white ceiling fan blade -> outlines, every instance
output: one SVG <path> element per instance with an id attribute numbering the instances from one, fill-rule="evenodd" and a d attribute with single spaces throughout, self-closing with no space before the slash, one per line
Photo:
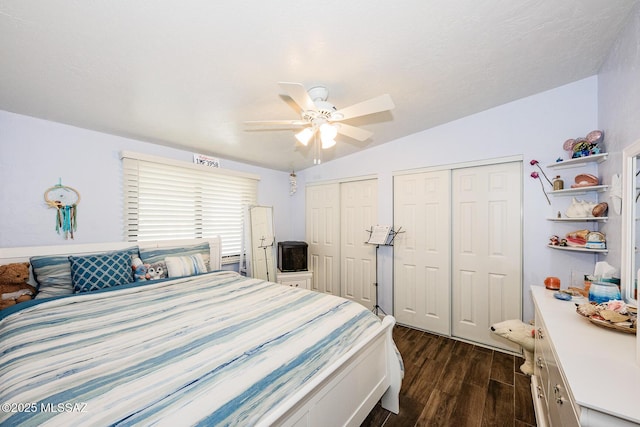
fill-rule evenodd
<path id="1" fill-rule="evenodd" d="M 337 129 L 338 133 L 349 137 L 359 141 L 365 141 L 373 135 L 373 132 L 368 131 L 354 126 L 348 125 L 344 123 L 337 123 L 334 125 Z"/>
<path id="2" fill-rule="evenodd" d="M 339 110 L 332 114 L 332 121 L 340 121 L 384 111 L 393 109 L 395 106 L 389 94 L 385 94 Z"/>
<path id="3" fill-rule="evenodd" d="M 302 84 L 297 83 L 285 82 L 279 82 L 280 87 L 300 106 L 303 111 L 315 110 L 316 108 L 315 104 Z"/>

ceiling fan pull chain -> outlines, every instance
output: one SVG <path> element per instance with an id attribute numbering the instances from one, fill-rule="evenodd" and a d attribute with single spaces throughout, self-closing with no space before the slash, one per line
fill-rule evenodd
<path id="1" fill-rule="evenodd" d="M 314 159 L 314 165 L 317 165 L 321 163 L 321 146 L 318 142 L 317 134 L 314 134 L 314 152 L 315 150 Z"/>

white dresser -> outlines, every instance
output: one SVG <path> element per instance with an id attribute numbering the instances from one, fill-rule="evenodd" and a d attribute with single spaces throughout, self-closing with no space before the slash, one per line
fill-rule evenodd
<path id="1" fill-rule="evenodd" d="M 538 426 L 567 427 L 572 426 L 595 427 L 640 425 L 640 366 L 635 362 L 636 335 L 622 333 L 596 326 L 576 313 L 575 301 L 562 301 L 553 297 L 553 292 L 541 286 L 531 286 L 536 313 L 535 370 L 531 380 L 531 385 Z"/>
<path id="2" fill-rule="evenodd" d="M 282 272 L 277 269 L 277 283 L 294 287 L 298 287 L 311 290 L 312 271 Z"/>

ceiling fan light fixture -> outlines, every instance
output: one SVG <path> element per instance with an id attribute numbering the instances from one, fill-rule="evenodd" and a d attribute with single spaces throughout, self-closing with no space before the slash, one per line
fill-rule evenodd
<path id="1" fill-rule="evenodd" d="M 307 90 L 301 83 L 285 82 L 279 82 L 280 87 L 300 109 L 301 118 L 294 120 L 279 120 L 244 122 L 252 125 L 263 124 L 261 125 L 292 126 L 288 129 L 297 129 L 301 126 L 305 126 L 294 135 L 298 141 L 305 146 L 312 144 L 314 155 L 314 164 L 319 164 L 321 159 L 321 150 L 333 147 L 336 143 L 335 138 L 338 133 L 359 141 L 365 141 L 374 133 L 342 122 L 358 117 L 370 115 L 393 109 L 395 106 L 390 96 L 385 94 L 338 110 L 333 104 L 327 101 L 329 92 L 325 86 L 315 86 Z"/>
<path id="2" fill-rule="evenodd" d="M 294 135 L 298 141 L 305 146 L 307 146 L 310 140 L 314 133 L 313 129 L 309 127 L 308 127 Z"/>
<path id="3" fill-rule="evenodd" d="M 320 126 L 320 133 L 322 144 L 322 149 L 327 149 L 333 147 L 336 143 L 335 139 L 334 139 L 337 135 L 337 130 L 335 126 L 326 123 Z"/>

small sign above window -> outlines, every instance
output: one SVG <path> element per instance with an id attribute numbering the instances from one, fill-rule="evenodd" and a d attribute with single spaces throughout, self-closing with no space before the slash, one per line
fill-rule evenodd
<path id="1" fill-rule="evenodd" d="M 206 166 L 218 168 L 220 167 L 220 160 L 217 158 L 212 157 L 200 154 L 194 154 L 193 157 L 194 163 Z"/>

